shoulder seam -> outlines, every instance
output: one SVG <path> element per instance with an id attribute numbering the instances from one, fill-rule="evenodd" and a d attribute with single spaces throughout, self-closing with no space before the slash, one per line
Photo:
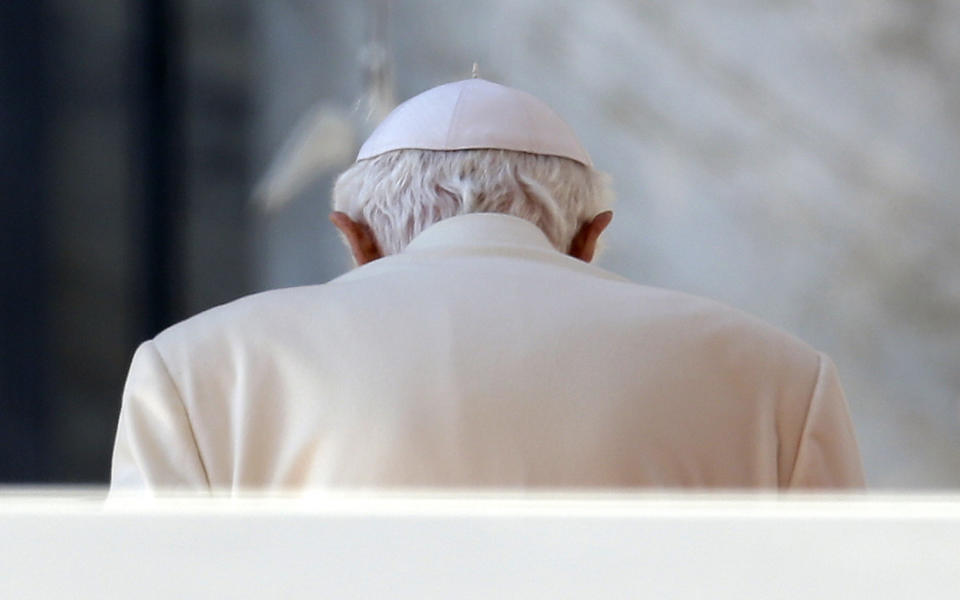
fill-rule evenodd
<path id="1" fill-rule="evenodd" d="M 193 420 L 188 407 L 183 400 L 183 396 L 177 382 L 172 376 L 170 372 L 166 361 L 158 345 L 154 340 L 149 340 L 146 344 L 152 347 L 157 356 L 159 364 L 161 365 L 163 372 L 175 393 L 186 415 L 190 434 L 193 444 L 196 449 L 198 459 L 208 486 L 210 488 L 210 479 L 204 459 L 196 437 Z"/>
<path id="2" fill-rule="evenodd" d="M 817 351 L 818 362 L 816 378 L 811 392 L 808 397 L 806 411 L 804 418 L 804 423 L 797 440 L 797 445 L 786 486 L 788 488 L 792 487 L 796 472 L 797 465 L 810 422 L 811 411 L 813 404 L 819 393 L 823 384 L 824 374 L 825 358 L 822 352 Z"/>

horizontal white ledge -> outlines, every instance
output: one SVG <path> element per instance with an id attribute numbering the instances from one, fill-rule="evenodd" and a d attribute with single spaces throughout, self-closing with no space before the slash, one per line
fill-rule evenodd
<path id="1" fill-rule="evenodd" d="M 670 598 L 956 598 L 960 585 L 960 497 L 949 496 L 677 494 L 433 492 L 321 493 L 291 497 L 113 499 L 104 503 L 105 491 L 9 490 L 0 491 L 0 598 Z"/>
<path id="2" fill-rule="evenodd" d="M 317 491 L 292 494 L 262 493 L 201 495 L 177 493 L 152 496 L 134 493 L 115 493 L 108 498 L 106 489 L 0 488 L 0 516 L 58 514 L 62 515 L 159 514 L 219 514 L 349 516 L 490 516 L 627 518 L 632 517 L 710 517 L 783 518 L 960 519 L 960 494 L 909 494 L 755 493 L 733 492 L 695 493 L 554 490 L 529 492 L 477 490 Z"/>

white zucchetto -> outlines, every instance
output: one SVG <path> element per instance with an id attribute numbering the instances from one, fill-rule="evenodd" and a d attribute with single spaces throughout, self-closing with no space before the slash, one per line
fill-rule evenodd
<path id="1" fill-rule="evenodd" d="M 368 159 L 390 151 L 402 149 L 447 150 L 482 149 L 501 149 L 564 157 L 592 167 L 592 161 L 572 130 L 551 108 L 531 94 L 478 78 L 474 78 L 441 85 L 428 90 L 397 106 L 373 132 L 360 149 L 356 160 Z"/>

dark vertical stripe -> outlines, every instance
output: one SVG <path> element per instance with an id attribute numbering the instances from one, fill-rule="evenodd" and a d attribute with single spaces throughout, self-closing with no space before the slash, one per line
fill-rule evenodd
<path id="1" fill-rule="evenodd" d="M 37 482 L 45 479 L 44 432 L 46 417 L 44 367 L 48 355 L 46 289 L 48 269 L 45 240 L 44 219 L 47 208 L 47 196 L 44 182 L 46 159 L 44 151 L 46 104 L 44 69 L 45 43 L 42 2 L 37 0 L 6 0 L 0 3 L 0 482 Z"/>
<path id="2" fill-rule="evenodd" d="M 141 271 L 142 276 L 139 296 L 142 318 L 142 327 L 138 334 L 139 339 L 151 337 L 181 317 L 183 269 L 182 252 L 184 203 L 183 198 L 183 83 L 177 3 L 169 0 L 140 0 L 137 12 L 141 36 L 139 61 L 135 61 L 132 81 L 139 82 L 140 125 L 137 129 L 140 154 L 142 211 L 140 215 L 140 242 L 134 246 L 142 249 Z"/>

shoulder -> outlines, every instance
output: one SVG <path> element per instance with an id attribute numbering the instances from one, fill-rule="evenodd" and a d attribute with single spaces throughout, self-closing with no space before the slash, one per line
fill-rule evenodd
<path id="1" fill-rule="evenodd" d="M 195 351 L 211 350 L 213 346 L 236 346 L 247 340 L 269 338 L 287 331 L 319 305 L 327 292 L 325 284 L 272 290 L 254 294 L 208 309 L 170 327 L 158 334 L 153 340 L 160 353 L 165 359 L 171 354 L 191 349 Z"/>
<path id="2" fill-rule="evenodd" d="M 748 369 L 764 373 L 791 373 L 803 380 L 814 380 L 819 369 L 820 352 L 795 335 L 756 316 L 717 300 L 677 291 L 637 285 L 633 293 L 637 295 L 640 315 L 657 315 L 664 337 L 669 336 L 676 345 L 708 359 L 722 369 L 741 372 Z"/>

